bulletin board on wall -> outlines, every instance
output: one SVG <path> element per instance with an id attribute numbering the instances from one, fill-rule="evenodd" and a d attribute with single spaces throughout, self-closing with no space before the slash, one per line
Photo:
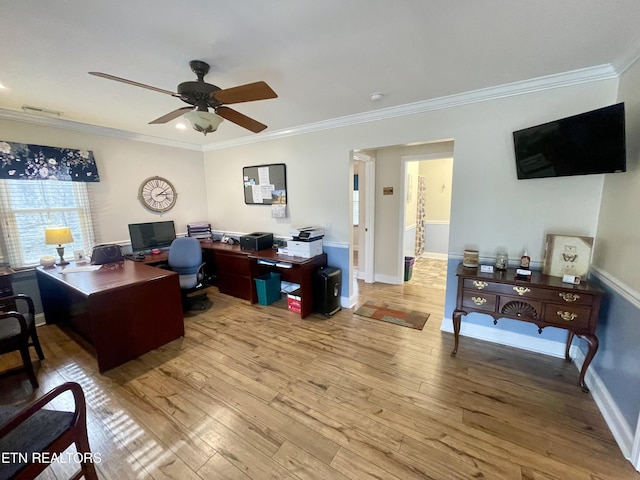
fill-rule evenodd
<path id="1" fill-rule="evenodd" d="M 243 174 L 244 196 L 245 203 L 249 205 L 285 205 L 287 201 L 286 170 L 286 165 L 282 163 L 280 164 L 272 164 L 251 166 L 243 167 Z"/>

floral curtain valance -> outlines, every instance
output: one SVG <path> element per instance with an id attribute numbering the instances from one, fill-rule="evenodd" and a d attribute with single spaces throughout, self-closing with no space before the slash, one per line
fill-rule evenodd
<path id="1" fill-rule="evenodd" d="M 47 180 L 45 179 L 86 182 L 99 182 L 99 177 L 94 157 L 92 151 L 16 143 L 12 142 L 0 141 L 0 179 Z"/>

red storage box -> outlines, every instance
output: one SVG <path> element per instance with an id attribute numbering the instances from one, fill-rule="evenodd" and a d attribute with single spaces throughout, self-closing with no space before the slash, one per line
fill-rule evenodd
<path id="1" fill-rule="evenodd" d="M 287 302 L 288 306 L 288 310 L 297 313 L 301 313 L 301 300 L 300 289 L 298 289 L 288 294 Z"/>

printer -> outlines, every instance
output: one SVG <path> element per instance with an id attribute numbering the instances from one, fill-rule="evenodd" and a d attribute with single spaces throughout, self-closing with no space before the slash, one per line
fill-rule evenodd
<path id="1" fill-rule="evenodd" d="M 246 235 L 240 236 L 240 244 L 241 250 L 245 250 L 256 251 L 261 250 L 268 249 L 272 248 L 273 244 L 273 234 L 264 232 L 256 232 Z"/>

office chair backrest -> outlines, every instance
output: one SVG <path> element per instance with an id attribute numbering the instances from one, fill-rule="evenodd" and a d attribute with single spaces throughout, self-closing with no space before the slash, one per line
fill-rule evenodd
<path id="1" fill-rule="evenodd" d="M 169 251 L 168 262 L 169 268 L 180 275 L 180 285 L 182 289 L 195 287 L 199 282 L 198 273 L 202 265 L 202 250 L 199 240 L 193 237 L 181 237 L 175 239 L 172 243 Z"/>

